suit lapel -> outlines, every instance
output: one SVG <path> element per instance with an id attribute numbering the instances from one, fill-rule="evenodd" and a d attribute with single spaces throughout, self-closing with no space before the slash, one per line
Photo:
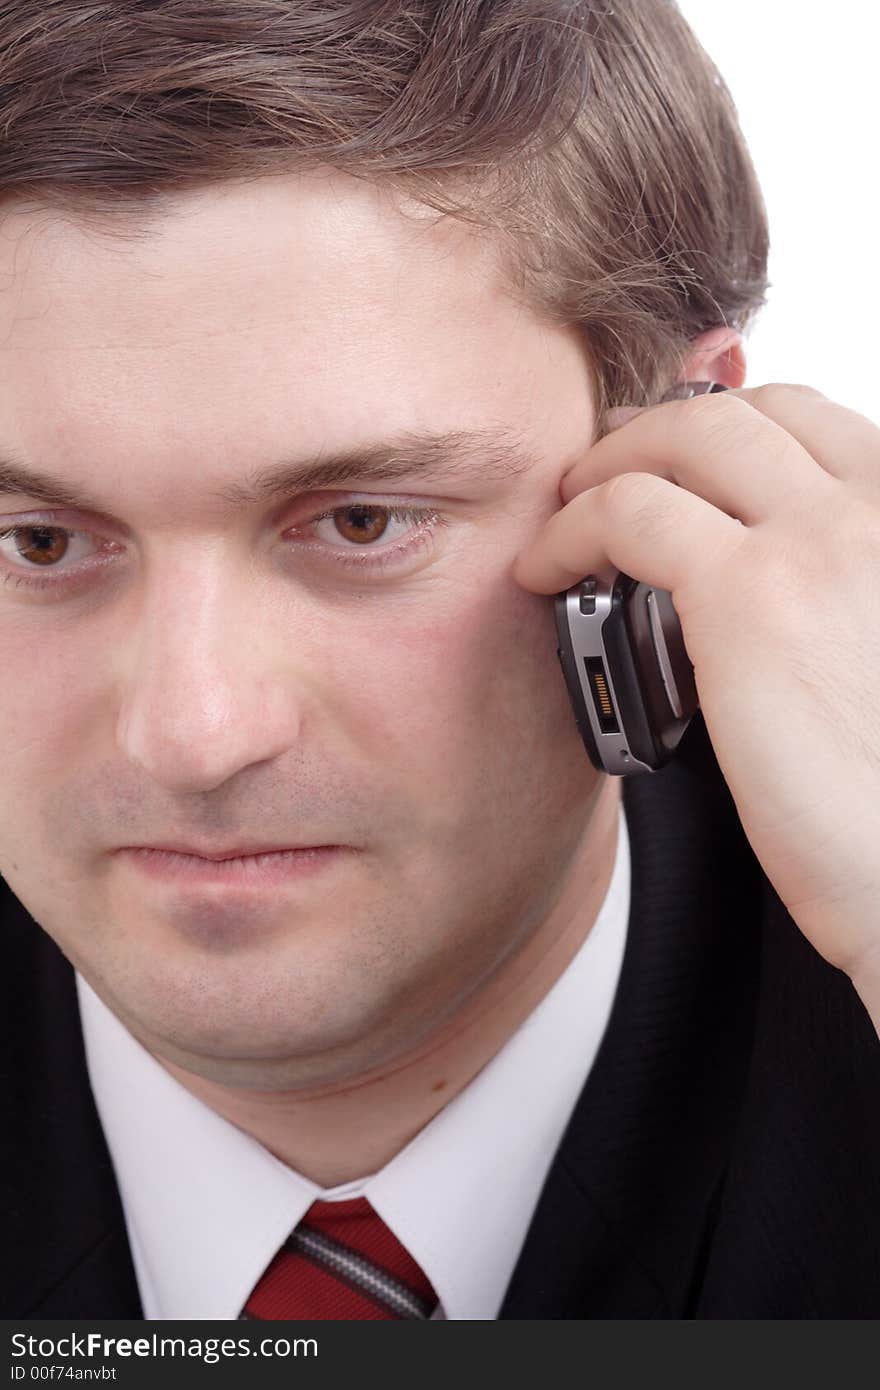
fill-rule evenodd
<path id="1" fill-rule="evenodd" d="M 658 773 L 624 780 L 623 797 L 631 843 L 632 891 L 628 937 L 619 985 L 606 1035 L 549 1173 L 499 1316 L 505 1318 L 688 1317 L 706 1258 L 707 1235 L 720 1194 L 733 1130 L 745 1086 L 759 975 L 761 870 L 748 845 L 711 748 L 702 718 L 696 717 L 674 760 Z"/>
<path id="2" fill-rule="evenodd" d="M 3 1040 L 0 1055 L 0 1132 L 10 1138 L 1 1168 L 3 1231 L 0 1261 L 0 1307 L 11 1318 L 140 1318 L 142 1314 L 115 1177 L 88 1080 L 72 966 L 0 879 L 0 906 L 7 969 L 2 987 Z"/>

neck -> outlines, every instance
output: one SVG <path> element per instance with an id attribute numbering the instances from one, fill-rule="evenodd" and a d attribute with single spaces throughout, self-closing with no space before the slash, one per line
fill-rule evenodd
<path id="1" fill-rule="evenodd" d="M 280 1160 L 321 1187 L 328 1188 L 372 1174 L 387 1164 L 495 1055 L 551 989 L 587 938 L 607 893 L 617 850 L 620 778 L 601 778 L 592 816 L 559 899 L 543 923 L 446 1025 L 418 1050 L 360 1078 L 312 1093 L 252 1091 L 211 1082 L 161 1058 L 156 1059 L 189 1091 L 263 1145 Z"/>

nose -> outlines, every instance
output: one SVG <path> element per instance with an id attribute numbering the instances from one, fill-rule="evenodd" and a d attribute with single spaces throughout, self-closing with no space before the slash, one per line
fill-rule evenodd
<path id="1" fill-rule="evenodd" d="M 233 580 L 218 554 L 215 562 L 178 568 L 140 601 L 135 629 L 123 648 L 123 691 L 118 717 L 118 741 L 127 757 L 146 771 L 155 782 L 174 792 L 208 791 L 220 786 L 246 766 L 277 758 L 300 740 L 306 693 L 294 630 L 286 641 L 277 602 L 270 603 L 264 579 Z M 284 608 L 293 628 L 298 624 L 292 609 Z"/>

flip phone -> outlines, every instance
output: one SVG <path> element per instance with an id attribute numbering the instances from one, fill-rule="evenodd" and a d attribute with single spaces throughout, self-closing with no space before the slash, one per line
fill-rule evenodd
<path id="1" fill-rule="evenodd" d="M 620 776 L 656 771 L 670 760 L 699 704 L 693 672 L 670 593 L 636 580 L 620 571 L 589 575 L 554 599 L 559 657 L 577 724 L 589 756 L 597 770 Z M 663 399 L 668 400 L 727 390 L 715 382 L 688 383 Z"/>

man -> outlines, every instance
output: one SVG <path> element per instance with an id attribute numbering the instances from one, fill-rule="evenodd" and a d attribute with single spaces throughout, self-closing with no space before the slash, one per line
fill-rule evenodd
<path id="1" fill-rule="evenodd" d="M 45 6 L 33 0 L 3 19 L 7 148 L 2 160 L 2 692 L 5 980 L 3 1315 L 14 1317 L 862 1317 L 880 1312 L 880 1075 L 876 839 L 880 799 L 877 634 L 868 576 L 880 553 L 880 431 L 801 387 L 744 391 L 743 327 L 763 294 L 767 230 L 727 96 L 672 5 L 631 1 L 608 13 L 585 3 L 226 5 Z M 556 661 L 551 595 L 607 562 L 674 594 L 703 708 L 670 765 L 652 776 L 608 778 L 588 763 Z M 691 380 L 730 388 L 621 419 L 610 407 L 654 405 Z"/>

